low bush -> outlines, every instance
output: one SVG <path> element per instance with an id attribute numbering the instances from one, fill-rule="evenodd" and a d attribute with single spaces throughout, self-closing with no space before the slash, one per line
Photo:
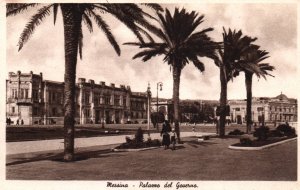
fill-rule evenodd
<path id="1" fill-rule="evenodd" d="M 130 137 L 127 136 L 125 137 L 126 143 L 131 143 L 132 142 L 132 138 L 131 140 Z"/>
<path id="2" fill-rule="evenodd" d="M 155 139 L 153 140 L 149 138 L 146 142 L 147 147 L 151 147 L 155 146 L 153 147 L 160 146 L 161 146 L 161 142 L 157 139 Z"/>
<path id="3" fill-rule="evenodd" d="M 147 139 L 147 141 L 144 141 L 144 131 L 143 131 L 140 126 L 136 132 L 135 136 L 132 140 L 130 137 L 126 136 L 125 138 L 126 142 L 122 144 L 115 148 L 122 149 L 135 149 L 139 148 L 154 147 L 161 146 L 161 142 L 157 139 L 153 140 L 150 139 L 152 138 Z"/>
<path id="4" fill-rule="evenodd" d="M 240 138 L 240 144 L 243 146 L 250 146 L 254 143 L 253 142 L 250 138 L 246 137 L 242 137 L 244 138 Z"/>
<path id="5" fill-rule="evenodd" d="M 295 129 L 290 126 L 287 124 L 283 124 L 279 125 L 276 129 L 278 131 L 282 133 L 283 133 L 284 136 L 289 136 L 287 137 L 294 136 L 296 135 Z"/>
<path id="6" fill-rule="evenodd" d="M 255 129 L 255 132 L 253 134 L 254 137 L 257 137 L 258 141 L 265 140 L 268 138 L 269 128 L 265 126 L 261 126 L 261 127 Z"/>
<path id="7" fill-rule="evenodd" d="M 268 136 L 271 137 L 283 137 L 284 135 L 285 134 L 281 131 L 277 130 L 270 130 Z"/>
<path id="8" fill-rule="evenodd" d="M 229 132 L 228 135 L 242 135 L 245 133 L 239 130 L 240 129 L 236 129 L 234 130 Z"/>

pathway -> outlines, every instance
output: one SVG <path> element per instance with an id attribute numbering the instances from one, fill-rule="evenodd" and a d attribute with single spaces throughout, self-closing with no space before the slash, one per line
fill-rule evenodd
<path id="1" fill-rule="evenodd" d="M 48 140 L 30 141 L 14 142 L 10 142 L 6 143 L 6 155 L 35 152 L 54 150 L 62 150 L 64 147 L 64 140 L 62 139 L 56 139 L 54 140 Z M 116 136 L 104 136 L 100 137 L 80 138 L 76 138 L 75 141 L 75 148 L 89 147 L 94 146 L 105 145 L 120 144 L 125 142 L 125 136 L 129 136 L 133 137 L 133 135 L 120 135 Z M 181 132 L 181 137 L 197 136 L 202 135 L 214 135 L 214 133 L 192 132 Z M 161 139 L 160 134 L 158 133 L 152 133 L 151 136 L 152 139 Z M 145 134 L 145 138 L 143 139 L 147 139 L 147 134 Z"/>

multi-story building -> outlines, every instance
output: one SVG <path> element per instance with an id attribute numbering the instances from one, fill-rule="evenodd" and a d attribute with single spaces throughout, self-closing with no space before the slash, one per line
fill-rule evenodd
<path id="1" fill-rule="evenodd" d="M 16 73 L 10 72 L 8 80 L 6 82 L 6 115 L 14 122 L 23 120 L 24 124 L 62 124 L 64 111 L 63 100 L 64 83 L 46 80 L 43 80 L 43 75 L 32 74 L 34 72 L 26 73 L 22 73 L 19 71 Z M 120 85 L 120 87 L 116 87 L 115 84 L 106 85 L 104 81 L 97 84 L 92 80 L 87 81 L 83 78 L 79 78 L 76 87 L 76 114 L 75 119 L 77 124 L 96 123 L 125 123 L 128 121 L 141 122 L 147 119 L 147 94 L 132 92 L 130 86 Z"/>
<path id="2" fill-rule="evenodd" d="M 253 122 L 297 122 L 297 99 L 289 98 L 285 95 L 281 93 L 281 94 L 273 98 L 263 97 L 258 97 L 260 98 L 253 97 L 252 102 L 252 118 Z M 230 115 L 229 119 L 233 122 L 240 123 L 244 123 L 246 119 L 246 100 L 229 100 L 228 103 L 230 106 Z"/>

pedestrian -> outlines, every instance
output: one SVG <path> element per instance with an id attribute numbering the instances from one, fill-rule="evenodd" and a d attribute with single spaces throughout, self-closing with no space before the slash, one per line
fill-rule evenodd
<path id="1" fill-rule="evenodd" d="M 162 140 L 162 145 L 163 145 L 165 150 L 169 148 L 170 142 L 170 137 L 169 132 L 171 131 L 170 126 L 170 125 L 166 119 L 163 124 L 161 132 Z"/>
<path id="2" fill-rule="evenodd" d="M 9 118 L 6 118 L 6 124 L 9 125 Z"/>
<path id="3" fill-rule="evenodd" d="M 24 122 L 22 118 L 21 123 L 21 125 L 24 125 Z"/>
<path id="4" fill-rule="evenodd" d="M 16 125 L 19 125 L 19 119 L 17 119 Z"/>
<path id="5" fill-rule="evenodd" d="M 175 134 L 176 136 L 175 130 L 173 127 L 171 133 L 171 138 L 172 150 L 175 150 L 176 139 Z"/>

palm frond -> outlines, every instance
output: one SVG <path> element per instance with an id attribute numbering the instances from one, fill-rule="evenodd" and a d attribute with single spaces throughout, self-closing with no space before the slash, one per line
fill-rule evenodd
<path id="1" fill-rule="evenodd" d="M 53 10 L 54 20 L 54 24 L 55 26 L 57 16 L 58 8 L 59 5 L 56 3 L 53 5 Z"/>
<path id="2" fill-rule="evenodd" d="M 144 42 L 144 41 L 135 23 L 135 21 L 130 15 L 126 14 L 126 12 L 129 13 L 126 9 L 126 7 L 121 4 L 105 4 L 108 13 L 109 13 L 115 17 L 129 28 L 136 36 L 139 40 L 139 41 Z"/>
<path id="3" fill-rule="evenodd" d="M 91 34 L 93 31 L 93 27 L 92 22 L 86 13 L 84 13 L 83 16 L 83 20 L 89 31 Z"/>
<path id="4" fill-rule="evenodd" d="M 80 29 L 78 41 L 78 48 L 80 59 L 82 59 L 82 55 L 83 41 L 83 36 L 82 29 L 80 26 Z"/>
<path id="5" fill-rule="evenodd" d="M 122 4 L 122 9 L 127 16 L 133 19 L 135 23 L 141 26 L 151 32 L 155 35 L 161 38 L 162 32 L 155 26 L 151 24 L 144 18 L 145 16 L 156 20 L 156 18 L 152 17 L 152 16 L 145 12 L 135 4 Z M 140 27 L 136 25 L 137 29 L 142 33 L 151 41 L 153 41 L 152 37 L 146 31 Z"/>
<path id="6" fill-rule="evenodd" d="M 18 44 L 19 48 L 18 50 L 20 51 L 25 43 L 29 40 L 30 37 L 33 33 L 36 27 L 36 26 L 40 25 L 44 18 L 50 14 L 50 8 L 54 5 L 47 5 L 49 6 L 44 6 L 44 7 L 38 10 L 38 13 L 32 16 L 30 21 L 25 27 L 25 28 L 22 33 L 19 40 Z"/>
<path id="7" fill-rule="evenodd" d="M 164 53 L 163 49 L 159 48 L 155 48 L 157 49 L 148 49 L 140 52 L 135 55 L 133 55 L 135 56 L 131 59 L 142 58 L 143 61 L 145 62 L 152 58 L 153 57 L 159 55 L 164 54 Z"/>
<path id="8" fill-rule="evenodd" d="M 40 4 L 34 3 L 29 3 L 31 4 L 23 3 L 7 3 L 6 6 L 6 14 L 7 18 L 9 16 L 14 16 L 27 10 L 28 9 L 39 5 Z"/>
<path id="9" fill-rule="evenodd" d="M 197 57 L 193 57 L 191 60 L 196 68 L 199 70 L 201 71 L 199 72 L 203 72 L 205 70 L 204 63 L 200 61 Z"/>
<path id="10" fill-rule="evenodd" d="M 90 10 L 90 13 L 93 17 L 96 23 L 102 30 L 105 34 L 107 38 L 115 50 L 118 55 L 120 55 L 121 51 L 119 46 L 110 30 L 109 26 L 107 24 L 102 18 L 102 17 L 98 15 L 92 10 Z"/>
<path id="11" fill-rule="evenodd" d="M 142 5 L 144 5 L 154 10 L 155 11 L 159 11 L 163 12 L 164 11 L 162 7 L 158 4 L 154 3 L 142 3 Z"/>

